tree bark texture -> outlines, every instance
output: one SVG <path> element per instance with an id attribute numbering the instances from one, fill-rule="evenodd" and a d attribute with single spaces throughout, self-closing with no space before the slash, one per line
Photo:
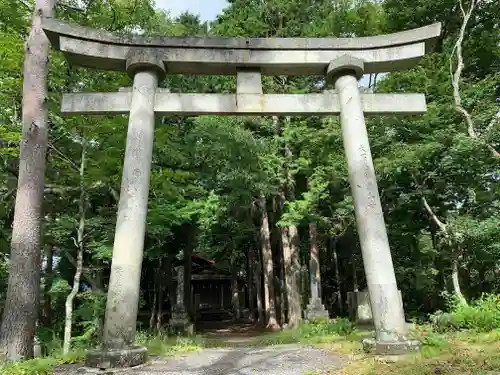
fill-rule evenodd
<path id="1" fill-rule="evenodd" d="M 157 315 L 157 286 L 158 284 L 159 270 L 155 268 L 155 272 L 153 280 L 152 302 L 151 307 L 149 323 L 149 329 L 152 331 L 154 328 Z"/>
<path id="2" fill-rule="evenodd" d="M 258 252 L 255 252 L 255 258 L 256 262 L 254 275 L 255 283 L 256 294 L 257 312 L 257 326 L 265 326 L 265 318 L 266 316 L 263 304 L 262 285 L 262 268 L 263 270 L 261 258 Z"/>
<path id="3" fill-rule="evenodd" d="M 250 314 L 252 321 L 255 317 L 255 297 L 254 274 L 255 261 L 254 252 L 254 248 L 250 247 L 247 254 L 247 282 L 248 306 Z"/>
<path id="4" fill-rule="evenodd" d="M 33 343 L 38 313 L 40 286 L 40 252 L 42 213 L 42 206 L 48 137 L 47 87 L 49 54 L 50 43 L 41 27 L 42 17 L 53 17 L 55 13 L 55 0 L 36 0 L 30 33 L 27 41 L 24 65 L 23 81 L 22 121 L 23 125 L 20 152 L 19 174 L 11 244 L 10 267 L 8 286 L 0 333 L 0 354 L 10 361 L 18 361 L 33 356 Z"/>
<path id="5" fill-rule="evenodd" d="M 335 284 L 336 286 L 334 294 L 335 294 L 335 303 L 339 314 L 343 311 L 342 290 L 341 291 L 342 285 L 340 274 L 338 256 L 336 242 L 337 241 L 331 240 L 332 253 L 334 266 L 335 278 Z"/>
<path id="6" fill-rule="evenodd" d="M 163 304 L 164 300 L 165 282 L 166 275 L 164 263 L 159 259 L 159 276 L 158 280 L 157 303 L 156 326 L 157 333 L 161 331 L 163 323 Z"/>
<path id="7" fill-rule="evenodd" d="M 240 301 L 238 281 L 238 275 L 237 258 L 235 254 L 235 249 L 233 249 L 233 254 L 231 257 L 231 271 L 232 279 L 231 277 L 232 285 L 231 287 L 232 291 L 232 295 L 233 317 L 234 320 L 238 320 L 241 318 Z"/>
<path id="8" fill-rule="evenodd" d="M 192 320 L 194 319 L 193 304 L 192 285 L 191 281 L 192 273 L 192 256 L 196 241 L 196 228 L 190 225 L 188 232 L 188 236 L 187 243 L 184 250 L 184 305 L 188 314 Z"/>
<path id="9" fill-rule="evenodd" d="M 260 228 L 261 238 L 262 265 L 264 280 L 264 294 L 266 315 L 267 327 L 272 328 L 278 327 L 275 303 L 274 272 L 270 236 L 269 221 L 266 204 L 266 200 L 264 195 L 262 192 L 259 197 L 259 205 L 261 212 L 261 230 Z"/>
<path id="10" fill-rule="evenodd" d="M 300 272 L 301 270 L 299 258 L 298 243 L 298 232 L 296 226 L 291 225 L 282 229 L 282 235 L 285 269 L 286 291 L 288 306 L 288 328 L 296 328 L 300 323 L 302 316 L 301 307 L 300 278 Z"/>

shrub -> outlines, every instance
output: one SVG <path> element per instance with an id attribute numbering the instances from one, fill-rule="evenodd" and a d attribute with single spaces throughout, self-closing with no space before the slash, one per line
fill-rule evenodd
<path id="1" fill-rule="evenodd" d="M 350 334 L 354 331 L 354 324 L 347 319 L 343 318 L 339 318 L 334 321 L 327 320 L 325 319 L 313 321 L 304 324 L 299 327 L 297 333 L 300 337 L 307 338 L 332 335 L 336 334 L 337 335 L 346 336 Z"/>
<path id="2" fill-rule="evenodd" d="M 453 318 L 454 324 L 460 328 L 467 329 L 472 329 L 481 332 L 488 332 L 500 328 L 500 295 L 483 294 L 480 299 L 469 305 L 462 304 L 457 306 L 453 312 Z"/>
<path id="3" fill-rule="evenodd" d="M 71 364 L 81 362 L 83 359 L 83 352 L 74 352 L 67 355 L 55 357 L 50 357 L 36 358 L 21 362 L 12 364 L 0 364 L 0 374 L 5 375 L 50 375 L 56 367 L 63 364 Z"/>
<path id="4" fill-rule="evenodd" d="M 159 356 L 167 356 L 179 353 L 191 352 L 199 350 L 206 345 L 202 337 L 196 336 L 191 337 L 173 336 L 175 335 L 170 336 L 165 332 L 154 334 L 141 331 L 136 332 L 135 344 L 142 345 L 147 347 L 150 355 Z"/>
<path id="5" fill-rule="evenodd" d="M 452 330 L 469 329 L 481 332 L 488 332 L 496 329 L 500 329 L 500 295 L 484 294 L 478 300 L 474 301 L 469 305 L 462 303 L 457 297 L 450 297 L 448 302 L 450 313 L 439 311 L 431 316 L 431 321 L 434 329 L 439 332 L 444 332 Z"/>
<path id="6" fill-rule="evenodd" d="M 415 329 L 410 332 L 411 337 L 419 341 L 422 345 L 430 347 L 442 347 L 448 345 L 448 339 L 444 335 L 440 334 L 434 330 L 432 325 L 422 325 L 420 326 L 416 326 Z"/>

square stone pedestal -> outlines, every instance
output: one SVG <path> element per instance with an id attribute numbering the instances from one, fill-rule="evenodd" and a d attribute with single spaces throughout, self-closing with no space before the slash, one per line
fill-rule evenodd
<path id="1" fill-rule="evenodd" d="M 329 319 L 329 314 L 328 312 L 322 303 L 321 299 L 319 298 L 312 298 L 309 302 L 305 311 L 305 319 L 311 321 L 311 320 L 324 319 Z"/>
<path id="2" fill-rule="evenodd" d="M 388 341 L 384 342 L 372 338 L 368 339 L 364 339 L 362 343 L 363 343 L 363 350 L 367 353 L 375 354 L 385 356 L 399 356 L 414 353 L 420 351 L 420 342 L 415 340 L 409 340 L 405 339 L 394 341 Z"/>
<path id="3" fill-rule="evenodd" d="M 348 292 L 347 297 L 348 301 L 349 315 L 350 319 L 357 324 L 368 325 L 373 325 L 373 318 L 370 300 L 368 291 L 359 291 L 355 292 Z M 401 306 L 403 306 L 402 295 L 400 290 L 399 294 Z"/>
<path id="4" fill-rule="evenodd" d="M 148 361 L 148 355 L 146 347 L 135 346 L 129 347 L 131 348 L 119 349 L 94 350 L 87 352 L 85 367 L 102 370 L 121 368 L 129 368 L 141 365 Z"/>
<path id="5" fill-rule="evenodd" d="M 172 316 L 169 323 L 171 329 L 175 334 L 182 335 L 186 335 L 190 336 L 194 334 L 194 325 L 191 321 L 183 305 L 175 305 L 172 311 Z"/>

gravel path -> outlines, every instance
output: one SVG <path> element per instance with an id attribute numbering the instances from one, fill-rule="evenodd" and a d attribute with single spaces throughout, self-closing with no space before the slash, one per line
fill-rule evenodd
<path id="1" fill-rule="evenodd" d="M 281 375 L 309 375 L 316 370 L 325 370 L 343 365 L 340 357 L 336 357 L 323 350 L 296 345 L 282 345 L 262 348 L 233 348 L 207 349 L 173 358 L 167 361 L 154 361 L 151 365 L 128 372 L 128 374 L 139 375 L 248 375 L 252 374 Z"/>

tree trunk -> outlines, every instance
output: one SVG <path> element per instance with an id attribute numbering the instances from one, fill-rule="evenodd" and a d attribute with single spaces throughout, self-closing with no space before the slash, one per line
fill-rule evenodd
<path id="1" fill-rule="evenodd" d="M 33 357 L 33 343 L 38 313 L 40 293 L 40 250 L 42 215 L 42 206 L 48 137 L 47 116 L 47 84 L 49 53 L 50 44 L 41 27 L 42 17 L 54 17 L 55 0 L 36 0 L 31 29 L 27 42 L 24 62 L 22 116 L 23 125 L 20 152 L 19 173 L 11 244 L 10 269 L 5 304 L 0 332 L 0 355 L 11 362 Z"/>
<path id="2" fill-rule="evenodd" d="M 359 282 L 357 272 L 357 268 L 356 259 L 354 254 L 352 254 L 351 259 L 352 272 L 353 282 L 353 290 L 354 292 L 358 292 L 359 290 Z"/>
<path id="3" fill-rule="evenodd" d="M 159 271 L 155 269 L 155 273 L 153 281 L 153 293 L 152 304 L 150 313 L 149 326 L 150 331 L 154 330 L 157 314 L 157 287 L 158 275 Z"/>
<path id="4" fill-rule="evenodd" d="M 43 317 L 43 327 L 52 329 L 52 319 L 51 300 L 51 296 L 50 291 L 52 286 L 53 280 L 53 264 L 54 246 L 50 244 L 46 246 L 46 262 L 44 282 L 44 294 Z"/>
<path id="5" fill-rule="evenodd" d="M 239 289 L 238 280 L 238 275 L 237 258 L 235 254 L 234 254 L 236 250 L 232 248 L 233 252 L 231 256 L 231 273 L 232 277 L 231 279 L 232 283 L 231 287 L 232 291 L 232 296 L 233 318 L 235 320 L 240 320 L 241 316 L 240 303 Z"/>
<path id="6" fill-rule="evenodd" d="M 288 304 L 288 328 L 296 328 L 300 323 L 302 317 L 301 306 L 301 298 L 299 286 L 300 274 L 301 269 L 300 265 L 298 247 L 298 232 L 296 226 L 292 225 L 282 229 L 282 234 L 283 248 L 285 268 L 286 292 Z"/>
<path id="7" fill-rule="evenodd" d="M 104 323 L 105 315 L 104 317 L 105 307 L 106 302 L 104 297 L 105 295 L 104 289 L 103 274 L 103 268 L 99 267 L 95 272 L 95 276 L 94 283 L 92 287 L 93 288 L 92 292 L 97 296 L 102 297 L 101 304 L 97 303 L 94 304 L 95 307 L 94 314 L 96 322 L 96 337 L 102 337 L 104 327 Z"/>
<path id="8" fill-rule="evenodd" d="M 157 332 L 161 331 L 163 323 L 163 306 L 164 298 L 165 282 L 165 278 L 166 274 L 164 265 L 161 259 L 160 261 L 159 268 L 160 275 L 159 273 L 158 292 L 157 308 L 156 323 L 156 328 Z"/>
<path id="9" fill-rule="evenodd" d="M 83 268 L 84 242 L 85 219 L 86 207 L 86 197 L 84 183 L 84 178 L 86 158 L 86 141 L 84 137 L 82 145 L 80 172 L 80 185 L 79 214 L 79 223 L 75 245 L 77 249 L 76 267 L 72 289 L 66 299 L 65 306 L 65 322 L 63 346 L 63 353 L 68 354 L 71 349 L 73 301 L 79 290 L 80 286 L 80 281 Z"/>
<path id="10" fill-rule="evenodd" d="M 298 231 L 296 225 L 290 225 L 284 230 L 282 230 L 283 256 L 284 269 L 286 282 L 286 291 L 288 306 L 288 325 L 291 329 L 297 327 L 300 323 L 302 315 L 301 310 L 301 264 L 300 260 Z M 285 162 L 284 171 L 285 181 L 280 194 L 281 203 L 280 205 L 283 210 L 287 196 L 290 201 L 295 201 L 295 194 L 294 187 L 295 185 L 294 176 L 289 167 L 293 162 L 294 158 L 292 150 L 285 140 L 284 149 Z M 290 117 L 286 117 L 285 124 L 286 129 L 290 126 Z M 279 127 L 279 121 L 276 122 Z"/>
<path id="11" fill-rule="evenodd" d="M 335 290 L 335 297 L 336 301 L 335 301 L 337 308 L 339 314 L 343 312 L 343 307 L 341 285 L 339 266 L 337 250 L 336 241 L 331 241 L 332 253 L 334 266 L 335 280 L 336 287 Z"/>
<path id="12" fill-rule="evenodd" d="M 169 308 L 170 306 L 169 316 L 171 316 L 172 310 L 176 303 L 176 296 L 175 285 L 173 280 L 174 276 L 172 265 L 172 255 L 168 254 L 166 261 L 167 261 L 166 268 L 166 281 L 168 296 Z"/>
<path id="13" fill-rule="evenodd" d="M 192 284 L 191 280 L 192 274 L 192 256 L 196 241 L 196 227 L 191 223 L 188 232 L 188 236 L 187 243 L 184 250 L 184 304 L 187 312 L 190 318 L 194 320 L 193 305 Z"/>
<path id="14" fill-rule="evenodd" d="M 282 212 L 282 199 L 281 194 L 273 198 L 273 209 L 270 215 L 270 225 L 273 230 L 271 233 L 271 238 L 276 237 L 275 244 L 275 262 L 276 281 L 275 285 L 276 289 L 275 292 L 279 309 L 279 314 L 277 311 L 279 318 L 279 323 L 281 326 L 285 325 L 287 317 L 286 314 L 288 306 L 286 284 L 286 273 L 285 269 L 286 265 L 285 261 L 284 246 L 282 231 L 283 230 L 276 225 Z"/>
<path id="15" fill-rule="evenodd" d="M 247 254 L 247 282 L 248 306 L 250 315 L 253 322 L 255 318 L 255 300 L 254 295 L 255 295 L 254 291 L 255 289 L 253 279 L 254 281 L 254 269 L 255 265 L 254 252 L 254 248 L 251 246 Z"/>
<path id="16" fill-rule="evenodd" d="M 466 304 L 467 304 L 466 300 L 461 290 L 459 278 L 459 274 L 458 259 L 453 259 L 452 264 L 452 283 L 455 295 L 457 296 L 461 303 Z"/>
<path id="17" fill-rule="evenodd" d="M 265 313 L 263 304 L 262 287 L 262 277 L 261 270 L 263 269 L 262 265 L 262 261 L 261 261 L 258 252 L 255 257 L 256 263 L 254 275 L 256 292 L 257 312 L 257 326 L 265 326 Z"/>
<path id="18" fill-rule="evenodd" d="M 269 220 L 267 210 L 265 197 L 263 193 L 260 193 L 259 200 L 259 206 L 261 210 L 261 240 L 262 262 L 262 266 L 264 278 L 264 292 L 266 315 L 267 327 L 275 329 L 279 327 L 277 320 L 275 302 L 274 279 L 274 274 L 272 252 L 270 239 Z"/>
<path id="19" fill-rule="evenodd" d="M 426 210 L 435 224 L 436 224 L 445 237 L 445 238 L 450 249 L 456 248 L 455 234 L 452 232 L 449 233 L 448 225 L 441 221 L 432 209 L 423 195 L 421 200 Z M 454 257 L 452 261 L 452 282 L 455 294 L 456 294 L 462 304 L 463 302 L 466 306 L 467 302 L 461 291 L 459 280 L 458 261 L 458 257 Z"/>
<path id="20" fill-rule="evenodd" d="M 309 227 L 309 237 L 310 259 L 310 265 L 309 269 L 310 273 L 311 298 L 322 298 L 321 287 L 320 257 L 319 255 L 317 236 L 317 231 L 316 224 L 310 222 Z"/>

